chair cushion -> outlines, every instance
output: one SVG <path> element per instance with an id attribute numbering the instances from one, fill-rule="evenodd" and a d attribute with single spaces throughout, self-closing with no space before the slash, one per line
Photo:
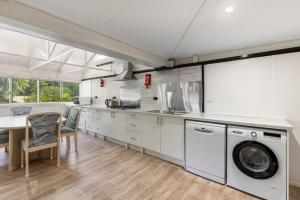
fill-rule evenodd
<path id="1" fill-rule="evenodd" d="M 29 138 L 29 142 L 28 146 L 29 148 L 32 147 L 36 147 L 52 143 L 57 142 L 57 140 L 55 136 L 53 135 L 45 135 L 39 138 Z M 26 143 L 25 142 L 25 140 L 22 140 L 22 144 Z"/>
<path id="2" fill-rule="evenodd" d="M 9 139 L 9 135 L 7 134 L 0 134 L 0 144 L 8 143 Z"/>
<path id="3" fill-rule="evenodd" d="M 69 121 L 67 126 L 72 129 L 76 129 L 78 120 L 77 120 L 80 114 L 80 110 L 77 108 L 73 108 L 75 107 L 71 108 L 70 112 Z"/>
<path id="4" fill-rule="evenodd" d="M 10 108 L 10 109 L 14 116 L 25 115 L 31 114 L 30 113 L 32 109 L 32 107 L 30 106 L 16 106 L 18 107 L 14 107 Z"/>
<path id="5" fill-rule="evenodd" d="M 1 130 L 0 131 L 0 135 L 8 135 L 9 134 L 9 130 L 5 129 Z"/>
<path id="6" fill-rule="evenodd" d="M 66 133 L 70 133 L 75 132 L 75 129 L 74 129 L 67 127 L 61 127 L 61 132 L 62 134 Z"/>
<path id="7" fill-rule="evenodd" d="M 62 117 L 61 120 L 62 126 L 65 126 L 67 121 L 67 118 Z"/>
<path id="8" fill-rule="evenodd" d="M 70 106 L 65 106 L 64 109 L 62 116 L 64 118 L 68 118 L 68 117 L 70 110 Z"/>

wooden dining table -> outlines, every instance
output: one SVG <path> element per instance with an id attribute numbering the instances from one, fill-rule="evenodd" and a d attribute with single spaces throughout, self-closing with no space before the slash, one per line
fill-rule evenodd
<path id="1" fill-rule="evenodd" d="M 0 129 L 8 129 L 9 131 L 9 148 L 8 148 L 9 158 L 8 169 L 10 173 L 20 167 L 21 161 L 21 142 L 25 137 L 26 124 L 26 120 L 27 116 L 25 115 L 23 116 L 14 116 L 0 117 Z M 50 149 L 48 150 L 43 150 L 39 152 L 31 153 L 30 156 L 30 160 L 36 159 L 39 158 L 49 158 L 50 156 Z"/>

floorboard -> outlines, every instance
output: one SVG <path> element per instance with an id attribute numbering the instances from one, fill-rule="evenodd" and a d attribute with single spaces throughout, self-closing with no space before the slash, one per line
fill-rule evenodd
<path id="1" fill-rule="evenodd" d="M 140 200 L 144 199 L 163 200 L 251 200 L 258 199 L 240 191 L 216 183 L 192 174 L 185 171 L 180 167 L 154 157 L 148 156 L 135 151 L 126 149 L 118 145 L 98 139 L 87 135 L 79 134 L 79 153 L 75 154 L 73 142 L 70 150 L 66 146 L 64 141 L 62 145 L 62 158 L 61 167 L 57 169 L 55 160 L 42 159 L 30 162 L 30 178 L 25 178 L 25 169 L 20 169 L 12 173 L 8 173 L 8 156 L 2 148 L 0 151 L 0 199 L 19 200 L 23 199 L 64 200 L 91 200 L 95 199 L 106 200 Z M 290 196 L 292 200 L 300 199 L 300 190 L 291 186 L 290 191 Z"/>

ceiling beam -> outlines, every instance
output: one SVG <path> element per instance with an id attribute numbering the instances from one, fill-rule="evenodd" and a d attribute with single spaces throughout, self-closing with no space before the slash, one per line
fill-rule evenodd
<path id="1" fill-rule="evenodd" d="M 13 0 L 8 1 L 4 0 L 0 0 L 0 19 L 3 24 L 12 29 L 25 33 L 53 41 L 73 46 L 77 48 L 82 49 L 111 57 L 113 57 L 152 67 L 159 67 L 167 64 L 167 59 L 116 39 L 75 24 L 33 8 L 17 2 Z"/>
<path id="2" fill-rule="evenodd" d="M 32 60 L 45 62 L 48 60 L 44 59 L 38 58 L 27 56 L 15 54 L 4 52 L 0 52 L 0 55 L 5 55 L 15 57 L 13 56 L 27 59 L 32 59 Z M 61 64 L 68 64 L 66 65 L 82 68 L 93 69 L 100 70 L 96 67 L 90 67 L 85 65 L 81 65 L 70 63 L 66 63 L 58 61 L 54 61 L 56 60 L 52 61 L 52 63 Z"/>
<path id="3" fill-rule="evenodd" d="M 39 68 L 58 59 L 59 58 L 68 54 L 69 54 L 75 50 L 74 48 L 69 50 L 68 50 L 64 52 L 59 55 L 48 60 L 37 65 L 30 68 L 31 71 Z"/>
<path id="4" fill-rule="evenodd" d="M 93 55 L 89 58 L 91 59 L 88 59 L 85 65 L 87 68 L 88 66 L 94 58 L 96 55 L 94 52 Z"/>
<path id="5" fill-rule="evenodd" d="M 48 59 L 50 59 L 52 56 L 57 45 L 56 41 L 53 46 L 50 50 L 48 55 Z M 48 40 L 48 42 L 49 42 L 49 41 Z"/>

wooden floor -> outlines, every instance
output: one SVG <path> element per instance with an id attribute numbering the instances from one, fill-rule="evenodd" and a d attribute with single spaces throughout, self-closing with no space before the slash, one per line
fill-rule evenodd
<path id="1" fill-rule="evenodd" d="M 0 152 L 0 199 L 7 199 L 11 200 L 16 199 L 50 199 L 57 200 L 64 199 L 69 200 L 82 199 L 86 200 L 99 199 L 109 200 L 111 199 L 126 200 L 161 199 L 180 200 L 184 199 L 189 200 L 212 200 L 216 199 L 221 200 L 245 200 L 257 199 L 246 194 L 228 187 L 218 184 L 186 172 L 180 167 L 147 155 L 142 155 L 138 152 L 132 150 L 128 150 L 118 145 L 104 141 L 85 135 L 80 135 L 79 140 L 79 154 L 74 153 L 74 144 L 69 151 L 65 146 L 65 142 L 62 146 L 62 166 L 58 169 L 54 160 L 45 159 L 31 162 L 30 166 L 31 178 L 25 178 L 25 173 L 24 169 L 20 169 L 12 173 L 7 172 L 7 165 L 8 155 L 2 149 Z M 300 199 L 300 194 L 299 190 L 295 188 L 290 188 L 292 200 Z"/>

